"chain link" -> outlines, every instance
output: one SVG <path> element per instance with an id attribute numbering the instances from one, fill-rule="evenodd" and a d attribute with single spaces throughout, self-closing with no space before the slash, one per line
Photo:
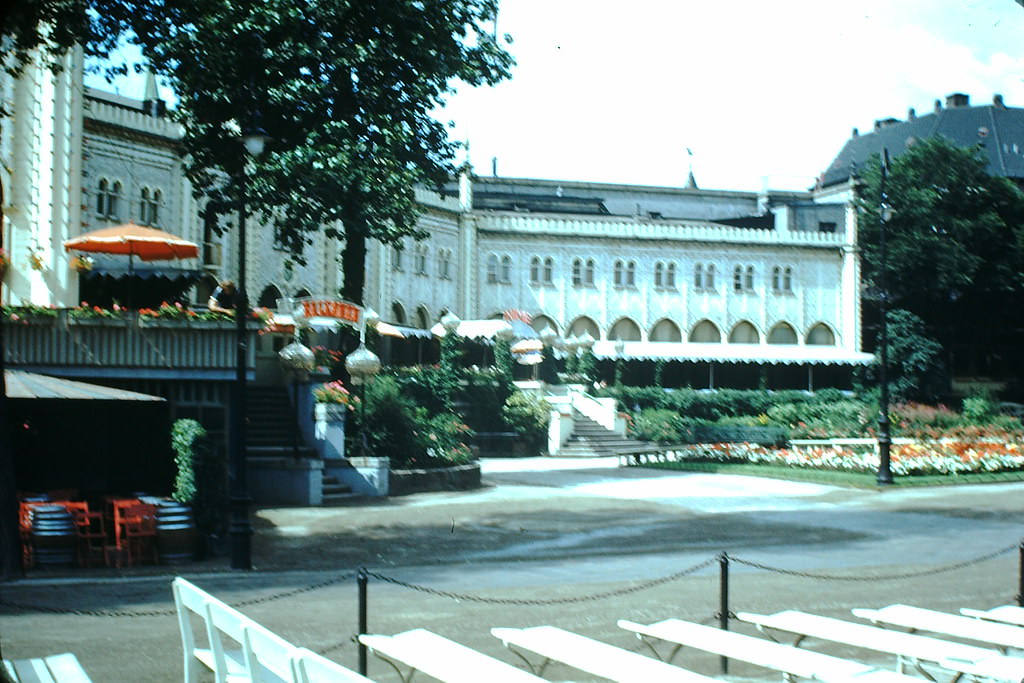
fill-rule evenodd
<path id="1" fill-rule="evenodd" d="M 93 609 L 60 608 L 43 605 L 32 605 L 4 600 L 0 600 L 0 606 L 26 612 L 36 612 L 82 616 L 111 617 L 143 617 L 172 616 L 176 615 L 176 609 L 132 610 L 115 610 Z M 357 575 L 351 572 L 291 590 L 276 593 L 266 596 L 239 601 L 231 605 L 236 608 L 246 607 L 270 602 L 317 590 L 332 585 L 353 579 Z"/>
<path id="2" fill-rule="evenodd" d="M 1014 544 L 974 559 L 934 568 L 898 574 L 861 576 L 822 574 L 774 567 L 736 557 L 728 556 L 731 561 L 758 569 L 781 574 L 821 580 L 846 581 L 865 581 L 894 580 L 912 578 L 934 575 L 957 570 L 985 562 L 1017 549 L 1019 544 Z"/>
<path id="3" fill-rule="evenodd" d="M 826 574 L 780 568 L 725 554 L 720 554 L 682 571 L 630 586 L 589 595 L 544 599 L 494 598 L 472 594 L 448 591 L 403 581 L 386 575 L 367 571 L 366 575 L 382 582 L 430 595 L 461 601 L 488 604 L 518 606 L 537 606 L 584 603 L 633 594 L 680 579 L 713 565 L 723 557 L 735 563 L 764 571 L 810 579 L 837 581 L 859 581 L 898 580 L 933 575 L 962 569 L 985 562 L 1018 549 L 1020 545 L 1016 543 L 977 558 L 935 568 L 897 574 L 860 576 Z M 160 617 L 176 615 L 175 609 L 133 610 L 115 610 L 60 608 L 43 605 L 33 605 L 0 599 L 0 606 L 19 611 L 103 617 Z M 240 601 L 232 605 L 238 608 L 267 603 L 314 591 L 355 578 L 357 573 L 347 573 L 294 589 Z M 345 643 L 338 643 L 328 649 L 336 649 Z"/>
<path id="4" fill-rule="evenodd" d="M 624 588 L 607 591 L 585 596 L 577 596 L 562 598 L 540 599 L 492 598 L 477 595 L 447 591 L 407 582 L 368 571 L 366 575 L 381 581 L 419 592 L 460 601 L 488 604 L 523 606 L 538 606 L 582 603 L 631 594 L 652 588 L 678 579 L 710 566 L 717 562 L 717 556 L 689 568 L 673 574 Z"/>

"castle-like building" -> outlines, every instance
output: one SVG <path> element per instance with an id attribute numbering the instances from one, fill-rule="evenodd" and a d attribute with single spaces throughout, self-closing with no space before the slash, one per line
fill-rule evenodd
<path id="1" fill-rule="evenodd" d="M 765 366 L 851 366 L 872 360 L 860 350 L 860 294 L 856 214 L 839 183 L 820 190 L 735 192 L 698 189 L 692 175 L 684 187 L 657 187 L 477 176 L 467 171 L 441 193 L 418 191 L 426 240 L 392 245 L 368 244 L 365 302 L 401 330 L 428 330 L 449 310 L 465 320 L 498 317 L 511 308 L 528 313 L 536 330 L 548 326 L 564 338 L 591 336 L 597 356 L 662 359 L 698 364 L 753 364 Z M 29 65 L 20 79 L 0 76 L 0 101 L 12 115 L 0 122 L 0 180 L 3 190 L 3 245 L 12 264 L 4 281 L 3 303 L 76 306 L 86 277 L 116 276 L 127 269 L 126 260 L 98 259 L 92 273 L 76 273 L 61 243 L 84 232 L 129 221 L 162 229 L 202 244 L 199 258 L 185 263 L 143 264 L 143 272 L 192 279 L 194 304 L 202 305 L 218 279 L 235 277 L 237 258 L 234 230 L 221 233 L 202 221 L 179 155 L 180 126 L 168 117 L 152 80 L 138 101 L 84 86 L 79 54 L 71 54 L 59 75 L 39 64 Z M 273 307 L 279 298 L 309 295 L 335 296 L 339 289 L 341 241 L 321 235 L 306 249 L 305 264 L 274 248 L 271 230 L 250 217 L 247 287 L 254 304 Z"/>

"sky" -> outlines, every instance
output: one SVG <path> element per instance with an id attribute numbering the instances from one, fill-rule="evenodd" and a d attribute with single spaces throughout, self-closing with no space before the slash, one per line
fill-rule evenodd
<path id="1" fill-rule="evenodd" d="M 496 32 L 513 37 L 509 49 L 518 62 L 511 79 L 493 88 L 460 88 L 437 116 L 453 123 L 452 138 L 469 142 L 469 158 L 478 174 L 491 175 L 494 163 L 501 176 L 683 187 L 691 166 L 699 188 L 725 190 L 808 189 L 856 128 L 867 133 L 878 118 L 906 118 L 909 107 L 921 115 L 931 111 L 935 100 L 956 92 L 969 94 L 972 104 L 988 104 L 998 92 L 1009 106 L 1024 107 L 1024 8 L 1015 0 L 774 0 L 713 0 L 502 0 Z M 115 84 L 122 95 L 141 97 L 143 84 L 137 80 Z"/>

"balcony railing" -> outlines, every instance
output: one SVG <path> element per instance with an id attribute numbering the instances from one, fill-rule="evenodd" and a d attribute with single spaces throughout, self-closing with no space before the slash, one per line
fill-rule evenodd
<path id="1" fill-rule="evenodd" d="M 228 379 L 234 376 L 236 359 L 236 330 L 234 322 L 146 319 L 132 313 L 120 318 L 96 318 L 76 319 L 69 316 L 67 311 L 59 311 L 56 317 L 23 318 L 17 321 L 5 320 L 4 330 L 7 367 L 40 371 L 60 367 L 65 374 L 194 378 L 199 379 Z M 255 346 L 251 336 L 260 326 L 255 320 L 250 326 L 249 343 L 247 347 L 247 366 L 250 376 L 255 365 Z"/>

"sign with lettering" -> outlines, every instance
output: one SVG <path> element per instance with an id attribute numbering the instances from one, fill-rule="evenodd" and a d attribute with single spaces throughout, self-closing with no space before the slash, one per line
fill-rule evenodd
<path id="1" fill-rule="evenodd" d="M 307 299 L 300 301 L 304 316 L 308 318 L 317 317 L 333 318 L 347 322 L 357 326 L 361 324 L 363 309 L 356 304 L 341 300 Z"/>

